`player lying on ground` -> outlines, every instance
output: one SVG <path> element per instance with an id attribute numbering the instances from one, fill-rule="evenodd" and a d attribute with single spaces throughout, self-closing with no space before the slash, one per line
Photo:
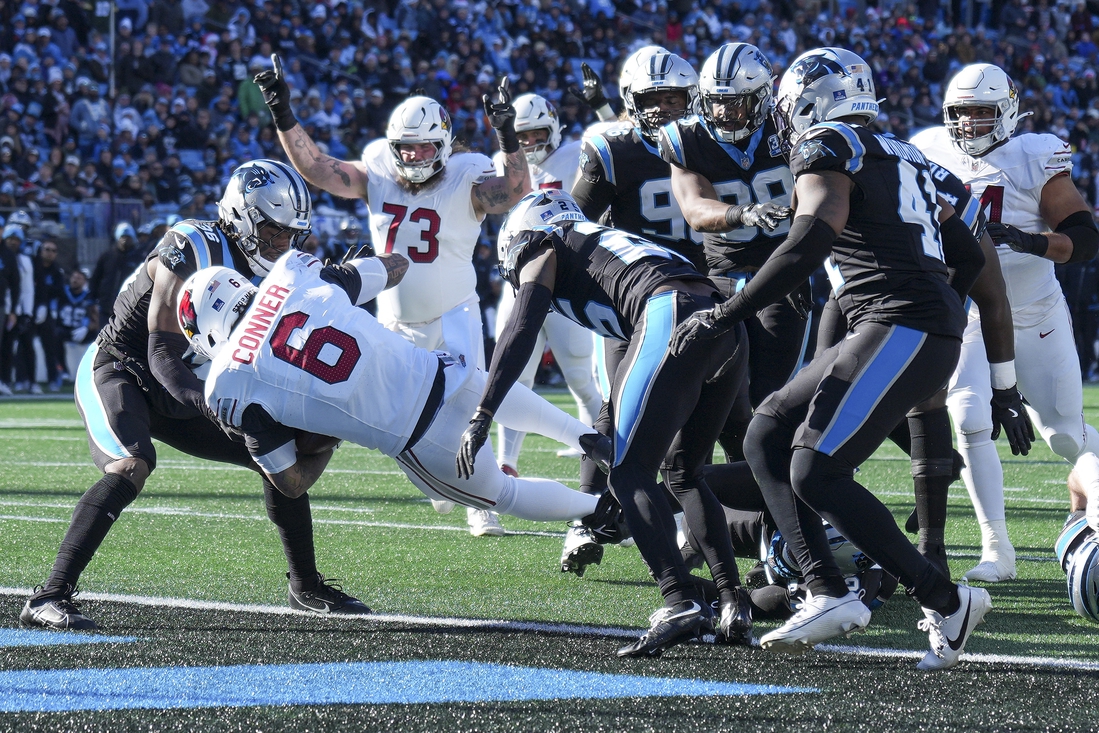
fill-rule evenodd
<path id="1" fill-rule="evenodd" d="M 307 490 L 319 477 L 332 455 L 332 447 L 315 446 L 311 456 L 297 450 L 295 438 L 299 430 L 335 436 L 393 456 L 411 481 L 429 497 L 537 521 L 560 521 L 582 518 L 595 512 L 598 499 L 546 479 L 508 477 L 500 471 L 488 446 L 480 455 L 484 469 L 468 479 L 454 479 L 454 459 L 468 415 L 476 408 L 485 378 L 465 354 L 448 354 L 415 347 L 359 307 L 402 278 L 408 261 L 398 254 L 352 259 L 345 264 L 324 266 L 312 255 L 295 251 L 284 254 L 258 289 L 224 268 L 210 268 L 194 274 L 181 291 L 177 308 L 180 324 L 197 351 L 212 358 L 205 399 L 227 431 L 243 435 L 250 452 L 278 489 L 292 496 Z M 532 430 L 535 424 L 552 427 L 547 436 L 579 449 L 596 460 L 609 461 L 609 441 L 528 390 L 515 390 L 501 410 L 500 420 L 520 430 Z"/>

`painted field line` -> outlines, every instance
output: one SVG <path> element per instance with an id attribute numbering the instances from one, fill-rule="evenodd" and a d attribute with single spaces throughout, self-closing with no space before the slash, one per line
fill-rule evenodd
<path id="1" fill-rule="evenodd" d="M 577 624 L 422 616 L 375 613 L 361 617 L 341 616 L 340 621 L 359 620 L 366 624 L 398 624 L 461 629 L 474 629 L 511 632 L 531 632 L 603 638 L 636 638 L 642 630 Z M 284 616 L 309 615 L 285 606 L 227 603 L 187 599 L 90 592 L 81 592 L 80 599 L 154 607 Z M 1099 662 L 1050 657 L 964 653 L 961 660 L 974 663 L 1029 666 L 1087 671 L 1099 671 Z M 851 656 L 867 656 L 896 659 L 921 659 L 927 651 L 820 644 L 816 646 L 816 650 Z M 32 589 L 0 586 L 0 596 L 28 597 Z"/>

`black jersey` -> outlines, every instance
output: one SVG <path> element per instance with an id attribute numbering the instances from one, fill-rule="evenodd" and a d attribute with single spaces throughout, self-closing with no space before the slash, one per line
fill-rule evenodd
<path id="1" fill-rule="evenodd" d="M 685 257 L 638 236 L 588 222 L 576 222 L 566 229 L 550 227 L 520 233 L 511 246 L 521 251 L 515 266 L 520 270 L 525 259 L 523 252 L 531 252 L 544 243 L 551 245 L 556 255 L 556 278 L 554 283 L 552 305 L 554 310 L 599 335 L 624 341 L 630 339 L 645 310 L 647 301 L 659 287 L 673 280 L 708 281 Z"/>
<path id="2" fill-rule="evenodd" d="M 250 277 L 251 271 L 247 260 L 238 247 L 232 245 L 214 222 L 189 219 L 177 223 L 166 233 L 157 246 L 126 281 L 117 299 L 109 321 L 100 333 L 99 340 L 143 363 L 147 363 L 148 337 L 148 314 L 153 283 L 148 273 L 148 262 L 155 257 L 159 259 L 159 266 L 168 268 L 181 279 L 185 279 L 198 270 L 206 267 L 222 265 L 231 267 Z"/>
<path id="3" fill-rule="evenodd" d="M 62 292 L 56 303 L 57 308 L 55 317 L 61 326 L 73 330 L 88 326 L 89 320 L 89 309 L 96 304 L 91 295 L 90 290 L 86 288 L 78 293 L 73 293 L 70 286 L 66 285 L 62 288 Z"/>
<path id="4" fill-rule="evenodd" d="M 929 160 L 932 178 L 935 184 L 938 194 L 954 208 L 958 217 L 969 227 L 978 241 L 982 238 L 987 222 L 981 208 L 979 200 L 974 198 L 962 180 L 945 168 Z"/>
<path id="5" fill-rule="evenodd" d="M 790 166 L 795 178 L 805 172 L 832 171 L 847 175 L 854 181 L 847 224 L 834 243 L 826 269 L 850 328 L 862 321 L 880 321 L 904 326 L 925 332 L 961 338 L 967 320 L 959 298 L 948 284 L 939 228 L 937 192 L 930 164 L 918 149 L 887 134 L 875 134 L 861 126 L 830 122 L 815 125 L 799 138 L 791 153 Z"/>
<path id="6" fill-rule="evenodd" d="M 721 142 L 710 131 L 706 123 L 697 115 L 668 124 L 660 130 L 658 151 L 666 162 L 700 174 L 711 182 L 722 202 L 735 205 L 758 204 L 770 202 L 783 206 L 790 206 L 794 183 L 790 168 L 783 154 L 774 124 L 769 120 L 751 136 L 738 144 Z M 712 275 L 752 268 L 758 268 L 785 238 L 791 223 L 785 219 L 772 233 L 758 227 L 740 227 L 728 232 L 703 234 L 707 265 Z"/>
<path id="7" fill-rule="evenodd" d="M 655 243 L 678 252 L 700 267 L 705 264 L 701 236 L 688 227 L 671 189 L 670 166 L 660 156 L 659 149 L 641 136 L 636 127 L 624 123 L 583 139 L 579 163 L 579 178 L 574 188 L 578 202 L 588 218 L 623 231 L 643 236 Z"/>

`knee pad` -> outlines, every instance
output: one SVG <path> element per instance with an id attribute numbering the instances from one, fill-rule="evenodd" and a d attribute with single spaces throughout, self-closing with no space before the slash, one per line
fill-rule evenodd
<path id="1" fill-rule="evenodd" d="M 959 448 L 966 449 L 971 449 L 992 443 L 991 436 L 991 426 L 987 429 L 968 433 L 957 432 Z"/>
<path id="2" fill-rule="evenodd" d="M 1084 446 L 1081 440 L 1067 433 L 1058 432 L 1049 436 L 1047 440 L 1051 450 L 1059 456 L 1073 463 L 1083 450 Z"/>
<path id="3" fill-rule="evenodd" d="M 954 396 L 948 396 L 947 404 L 949 413 L 955 424 L 955 432 L 960 436 L 979 433 L 986 431 L 991 432 L 992 428 L 991 408 L 989 403 L 979 403 L 975 400 L 964 397 L 960 399 Z"/>

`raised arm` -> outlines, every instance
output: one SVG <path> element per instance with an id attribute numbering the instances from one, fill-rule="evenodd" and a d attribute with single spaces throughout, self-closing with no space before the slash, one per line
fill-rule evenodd
<path id="1" fill-rule="evenodd" d="M 508 77 L 504 76 L 496 92 L 496 102 L 489 93 L 483 96 L 484 109 L 490 123 L 497 133 L 500 148 L 504 158 L 504 174 L 488 179 L 472 188 L 472 203 L 478 216 L 485 214 L 503 214 L 510 210 L 531 189 L 528 165 L 514 128 L 515 110 L 511 103 Z"/>
<path id="2" fill-rule="evenodd" d="M 290 105 L 290 90 L 283 74 L 281 62 L 275 53 L 271 57 L 273 68 L 259 73 L 254 80 L 261 90 L 274 118 L 280 141 L 292 165 L 309 183 L 342 198 L 365 198 L 367 193 L 367 174 L 365 165 L 359 161 L 343 161 L 323 153 L 296 120 Z"/>

